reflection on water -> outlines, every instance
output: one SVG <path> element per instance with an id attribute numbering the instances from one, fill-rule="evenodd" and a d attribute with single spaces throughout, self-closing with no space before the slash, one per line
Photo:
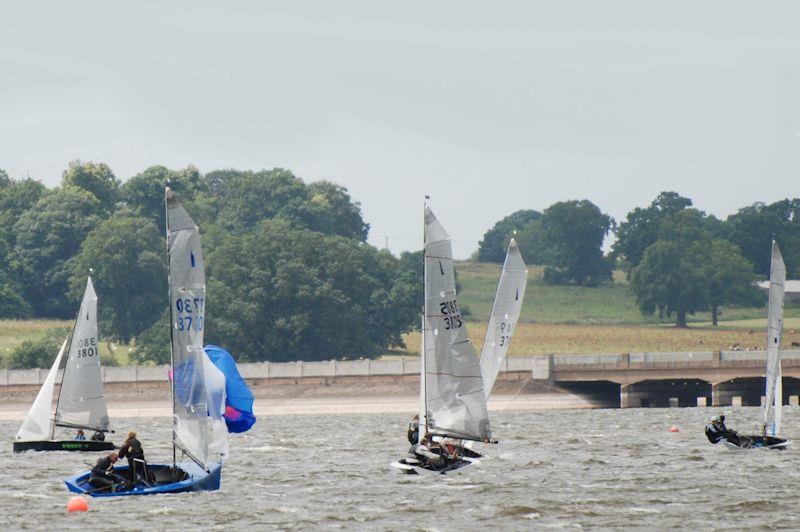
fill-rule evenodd
<path id="1" fill-rule="evenodd" d="M 0 422 L 6 437 L 0 449 L 0 496 L 5 519 L 11 528 L 183 528 L 188 524 L 211 528 L 346 528 L 469 530 L 487 527 L 506 529 L 557 527 L 747 527 L 766 526 L 799 528 L 800 454 L 800 408 L 786 409 L 784 434 L 797 438 L 798 446 L 787 451 L 731 451 L 709 444 L 702 432 L 708 417 L 721 409 L 687 408 L 493 413 L 493 432 L 503 443 L 488 449 L 488 457 L 482 463 L 451 477 L 407 477 L 390 470 L 389 463 L 405 453 L 406 416 L 394 414 L 364 415 L 284 416 L 259 420 L 252 432 L 232 437 L 231 456 L 223 469 L 222 491 L 214 492 L 90 501 L 89 514 L 66 514 L 67 491 L 61 479 L 86 467 L 98 454 L 47 453 L 12 455 L 10 445 L 18 423 Z M 152 462 L 171 459 L 169 418 L 115 420 L 117 441 L 129 429 L 136 429 Z M 726 411 L 729 426 L 747 432 L 758 425 L 759 408 L 739 408 Z M 672 424 L 682 431 L 670 434 Z"/>

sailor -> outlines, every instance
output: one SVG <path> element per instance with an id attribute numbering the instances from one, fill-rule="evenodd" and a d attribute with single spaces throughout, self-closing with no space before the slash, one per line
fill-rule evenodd
<path id="1" fill-rule="evenodd" d="M 89 480 L 89 484 L 96 489 L 109 489 L 112 493 L 116 491 L 117 484 L 121 479 L 113 473 L 113 468 L 118 459 L 118 454 L 113 452 L 105 457 L 98 459 L 96 465 L 92 468 Z"/>
<path id="2" fill-rule="evenodd" d="M 419 415 L 415 415 L 409 424 L 407 434 L 408 440 L 411 445 L 415 445 L 419 440 Z"/>
<path id="3" fill-rule="evenodd" d="M 719 416 L 712 416 L 709 423 L 706 427 L 705 432 L 707 437 L 711 443 L 716 444 L 724 439 L 736 445 L 740 442 L 740 438 L 737 432 L 729 429 L 725 426 L 725 415 Z"/>
<path id="4" fill-rule="evenodd" d="M 93 441 L 103 441 L 105 440 L 105 436 L 103 432 L 98 430 L 99 431 L 96 431 L 92 434 L 91 439 Z"/>
<path id="5" fill-rule="evenodd" d="M 146 480 L 145 471 L 146 464 L 143 450 L 141 442 L 137 439 L 135 431 L 130 431 L 120 448 L 119 457 L 128 459 L 129 469 L 129 481 L 131 486 L 134 486 L 137 476 L 140 476 Z"/>
<path id="6" fill-rule="evenodd" d="M 84 429 L 79 429 L 76 434 L 75 439 L 81 441 L 86 440 L 85 434 L 83 430 Z"/>

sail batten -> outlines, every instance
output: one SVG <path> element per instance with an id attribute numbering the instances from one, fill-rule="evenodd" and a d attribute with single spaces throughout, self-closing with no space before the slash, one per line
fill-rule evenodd
<path id="1" fill-rule="evenodd" d="M 466 333 L 466 323 L 461 311 L 456 293 L 450 238 L 431 210 L 425 207 L 425 248 L 424 252 L 425 268 L 425 301 L 423 331 L 422 376 L 422 407 L 426 418 L 419 420 L 425 431 L 430 434 L 482 441 L 491 440 L 491 433 L 483 386 L 483 378 L 475 350 Z"/>
<path id="2" fill-rule="evenodd" d="M 489 322 L 480 359 L 480 365 L 484 382 L 484 391 L 487 401 L 502 364 L 506 358 L 511 338 L 520 314 L 527 282 L 527 270 L 516 242 L 512 237 L 509 244 Z"/>
<path id="3" fill-rule="evenodd" d="M 171 346 L 173 373 L 173 444 L 207 471 L 211 463 L 219 461 L 227 446 L 227 431 L 222 417 L 225 406 L 225 376 L 210 360 L 203 349 L 203 339 L 205 324 L 205 304 L 206 288 L 203 257 L 199 229 L 185 209 L 174 197 L 171 191 L 167 190 L 167 218 L 171 327 Z"/>
<path id="4" fill-rule="evenodd" d="M 784 301 L 784 289 L 786 274 L 786 268 L 777 244 L 773 240 L 771 259 L 768 316 L 767 343 L 766 378 L 765 386 L 764 435 L 777 436 L 780 431 L 782 412 L 782 380 L 780 360 L 780 346 L 782 330 Z"/>
<path id="5" fill-rule="evenodd" d="M 88 278 L 82 301 L 73 330 L 56 411 L 56 425 L 73 428 L 89 428 L 93 430 L 107 431 L 110 427 L 106 400 L 104 396 L 102 372 L 99 353 L 99 341 L 97 319 L 97 298 L 91 278 Z"/>

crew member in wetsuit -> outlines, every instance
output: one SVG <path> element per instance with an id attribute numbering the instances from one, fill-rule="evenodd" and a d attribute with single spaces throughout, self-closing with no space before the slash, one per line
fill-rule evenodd
<path id="1" fill-rule="evenodd" d="M 740 438 L 736 431 L 730 430 L 726 427 L 724 422 L 725 418 L 723 414 L 722 416 L 712 416 L 710 420 L 711 422 L 706 427 L 705 432 L 707 437 L 711 443 L 716 444 L 724 439 L 738 446 Z"/>
<path id="2" fill-rule="evenodd" d="M 136 437 L 136 433 L 132 431 L 128 433 L 127 438 L 120 447 L 119 458 L 127 458 L 129 467 L 129 482 L 131 487 L 135 486 L 137 476 L 140 476 L 146 480 L 145 473 L 145 462 L 143 449 L 141 443 Z"/>
<path id="3" fill-rule="evenodd" d="M 91 439 L 93 441 L 103 441 L 105 440 L 105 436 L 103 432 L 104 431 L 96 431 L 92 434 Z"/>
<path id="4" fill-rule="evenodd" d="M 419 440 L 419 415 L 415 415 L 412 420 L 409 424 L 407 434 L 408 439 L 410 444 L 413 445 L 417 444 Z"/>
<path id="5" fill-rule="evenodd" d="M 118 457 L 117 453 L 111 453 L 105 457 L 98 459 L 96 465 L 92 468 L 89 480 L 89 484 L 100 491 L 104 488 L 112 492 L 116 491 L 117 484 L 120 480 L 118 476 L 113 473 L 113 469 L 114 465 L 117 461 Z"/>

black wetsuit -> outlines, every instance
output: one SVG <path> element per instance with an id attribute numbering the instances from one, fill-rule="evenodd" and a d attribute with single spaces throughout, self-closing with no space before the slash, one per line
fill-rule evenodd
<path id="1" fill-rule="evenodd" d="M 96 431 L 91 437 L 92 442 L 93 441 L 104 441 L 105 439 L 105 434 L 101 431 Z"/>
<path id="2" fill-rule="evenodd" d="M 716 444 L 725 439 L 736 445 L 740 443 L 740 438 L 737 432 L 727 429 L 723 422 L 716 425 L 711 423 L 706 426 L 705 432 L 707 437 L 711 443 Z"/>
<path id="3" fill-rule="evenodd" d="M 409 424 L 407 435 L 410 444 L 413 445 L 418 443 L 419 435 L 419 422 L 415 420 L 410 423 Z"/>
<path id="4" fill-rule="evenodd" d="M 92 468 L 89 483 L 94 488 L 106 488 L 111 491 L 115 491 L 115 487 L 117 483 L 118 477 L 112 473 L 113 469 L 113 463 L 109 457 L 104 457 L 99 459 L 94 467 Z"/>
<path id="5" fill-rule="evenodd" d="M 129 481 L 132 487 L 135 484 L 136 476 L 140 476 L 144 479 L 145 473 L 143 470 L 144 454 L 141 442 L 135 438 L 128 438 L 122 445 L 118 453 L 119 458 L 127 458 L 129 467 Z M 143 462 L 137 462 L 134 460 L 140 460 Z"/>

